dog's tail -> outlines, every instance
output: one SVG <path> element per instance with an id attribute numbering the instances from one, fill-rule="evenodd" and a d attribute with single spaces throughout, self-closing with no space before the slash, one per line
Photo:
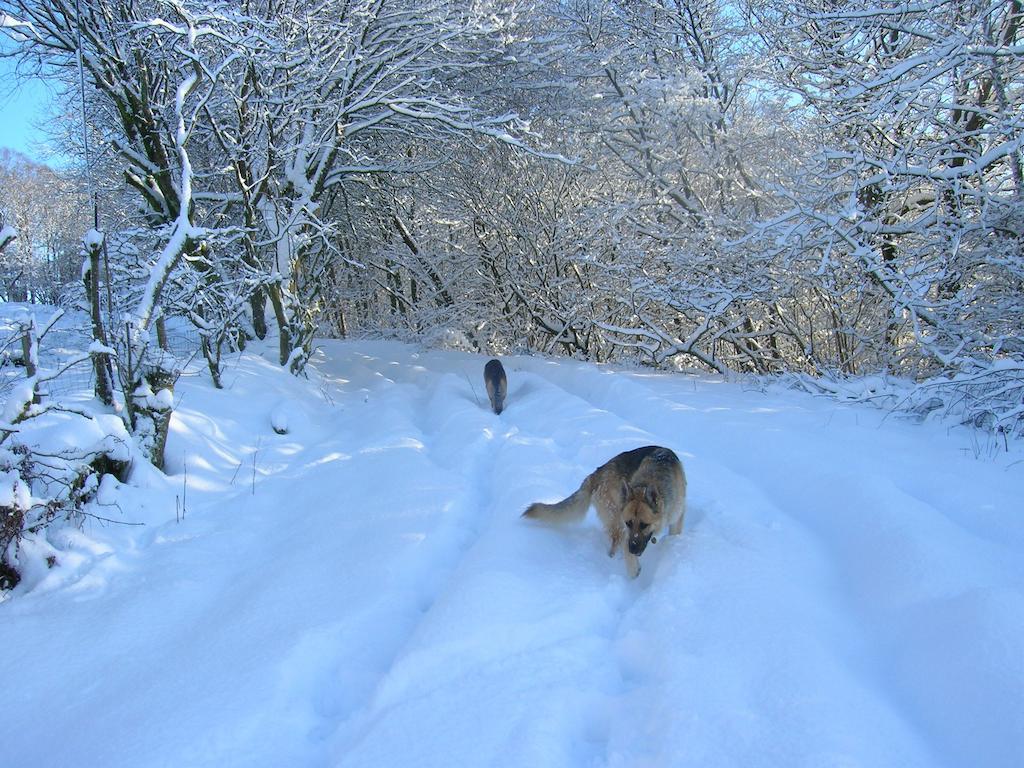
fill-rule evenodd
<path id="1" fill-rule="evenodd" d="M 578 520 L 585 516 L 590 505 L 594 482 L 593 475 L 589 475 L 584 481 L 578 490 L 564 500 L 551 504 L 538 502 L 530 505 L 522 515 L 524 517 L 549 522 L 570 522 Z"/>

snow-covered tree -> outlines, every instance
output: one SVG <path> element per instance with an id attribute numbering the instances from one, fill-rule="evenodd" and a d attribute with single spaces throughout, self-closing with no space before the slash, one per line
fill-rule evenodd
<path id="1" fill-rule="evenodd" d="M 840 314 L 833 328 L 848 340 L 840 362 L 849 371 L 887 370 L 920 376 L 984 375 L 994 364 L 1007 374 L 1005 395 L 1019 404 L 1021 345 L 1019 330 L 1024 322 L 1022 240 L 1024 236 L 1024 178 L 1021 153 L 1024 68 L 1020 2 L 924 2 L 883 8 L 869 2 L 752 4 L 752 15 L 778 61 L 776 83 L 791 92 L 821 146 L 790 188 L 791 209 L 768 230 L 772 239 L 815 266 L 817 287 Z"/>
<path id="2" fill-rule="evenodd" d="M 300 372 L 311 349 L 329 269 L 348 258 L 338 245 L 333 214 L 348 182 L 367 175 L 391 172 L 405 164 L 401 140 L 440 141 L 467 136 L 516 145 L 514 114 L 485 111 L 462 86 L 463 73 L 502 64 L 503 34 L 512 5 L 495 8 L 444 1 L 424 3 L 390 1 L 248 4 L 242 9 L 168 0 L 129 4 L 112 0 L 27 2 L 7 1 L 0 8 L 19 23 L 10 25 L 25 57 L 34 58 L 72 84 L 80 73 L 88 85 L 86 118 L 107 152 L 122 164 L 125 182 L 144 203 L 136 240 L 151 256 L 144 259 L 143 287 L 130 305 L 133 329 L 128 335 L 133 371 L 146 371 L 150 327 L 167 300 L 198 324 L 215 379 L 219 347 L 245 310 L 251 308 L 253 332 L 262 334 L 263 295 L 268 296 L 280 329 L 281 362 Z M 132 381 L 125 386 L 147 401 L 156 390 Z M 159 364 L 161 387 L 174 377 Z"/>
<path id="3" fill-rule="evenodd" d="M 281 364 L 301 373 L 317 333 L 369 330 L 451 341 L 479 350 L 538 349 L 588 357 L 766 373 L 856 374 L 883 371 L 926 378 L 975 375 L 1007 383 L 1020 359 L 1022 191 L 1020 3 L 932 1 L 881 7 L 868 2 L 734 3 L 717 0 L 484 0 L 348 0 L 200 3 L 189 0 L 0 0 L 6 30 L 23 65 L 38 65 L 78 90 L 94 179 L 109 183 L 113 167 L 138 203 L 134 211 L 107 185 L 105 233 L 115 314 L 130 312 L 123 367 L 164 371 L 161 387 L 126 383 L 144 408 L 174 376 L 150 329 L 174 314 L 193 322 L 215 383 L 223 351 L 267 334 L 266 316 L 277 324 Z"/>
<path id="4" fill-rule="evenodd" d="M 72 177 L 30 160 L 16 152 L 0 147 L 0 222 L 17 230 L 18 238 L 4 253 L 0 281 L 5 299 L 9 301 L 32 301 L 56 304 L 65 288 L 78 279 L 80 256 L 78 241 L 89 221 L 86 199 L 78 190 Z"/>

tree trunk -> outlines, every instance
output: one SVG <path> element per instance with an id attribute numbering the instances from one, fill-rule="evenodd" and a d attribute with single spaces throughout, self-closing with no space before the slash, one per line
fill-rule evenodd
<path id="1" fill-rule="evenodd" d="M 89 300 L 92 323 L 93 339 L 104 346 L 108 345 L 102 321 L 99 286 L 100 255 L 101 243 L 89 243 L 89 267 L 86 279 L 86 287 Z M 98 399 L 107 406 L 113 406 L 113 374 L 109 356 L 102 353 L 93 353 L 92 358 L 95 375 L 95 393 Z"/>
<path id="2" fill-rule="evenodd" d="M 267 290 L 279 329 L 279 363 L 283 366 L 288 363 L 291 353 L 291 335 L 279 283 L 274 283 L 267 286 Z"/>
<path id="3" fill-rule="evenodd" d="M 265 339 L 268 329 L 265 314 L 265 310 L 267 298 L 266 290 L 262 285 L 252 292 L 250 296 L 250 305 L 252 314 L 253 330 L 257 337 L 261 340 Z"/>

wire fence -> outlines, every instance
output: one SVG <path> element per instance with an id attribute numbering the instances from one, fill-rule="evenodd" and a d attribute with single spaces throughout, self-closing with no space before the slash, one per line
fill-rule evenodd
<path id="1" fill-rule="evenodd" d="M 51 329 L 40 343 L 38 353 L 38 393 L 43 398 L 66 400 L 88 399 L 95 391 L 95 371 L 90 358 L 85 356 L 92 341 L 90 328 L 78 324 L 68 324 Z M 19 323 L 0 322 L 0 348 L 4 351 L 0 362 L 0 398 L 6 399 L 17 384 L 27 378 L 28 372 L 23 355 L 21 337 L 24 332 Z M 200 335 L 194 328 L 181 327 L 169 330 L 166 336 L 167 351 L 184 366 L 194 359 L 200 347 Z M 73 360 L 83 358 L 79 363 L 68 366 Z M 121 389 L 115 375 L 115 387 Z M 111 346 L 120 346 L 116 340 Z"/>

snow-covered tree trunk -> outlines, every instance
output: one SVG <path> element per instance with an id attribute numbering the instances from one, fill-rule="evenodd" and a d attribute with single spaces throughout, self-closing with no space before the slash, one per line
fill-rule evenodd
<path id="1" fill-rule="evenodd" d="M 193 171 L 187 147 L 189 133 L 186 123 L 186 101 L 198 83 L 201 70 L 198 66 L 178 84 L 174 105 L 177 126 L 174 137 L 180 172 L 178 191 L 178 214 L 172 225 L 169 237 L 151 270 L 150 276 L 139 303 L 129 321 L 127 344 L 132 358 L 126 391 L 132 428 L 146 456 L 158 468 L 163 468 L 164 454 L 173 404 L 173 388 L 179 374 L 174 358 L 152 342 L 149 329 L 159 314 L 158 309 L 164 287 L 180 260 L 193 249 L 204 232 L 192 224 L 193 194 Z M 187 52 L 195 49 L 196 29 L 190 25 L 186 30 Z"/>
<path id="2" fill-rule="evenodd" d="M 35 317 L 31 316 L 27 323 L 22 324 L 21 331 L 22 357 L 27 377 L 32 384 L 32 403 L 39 403 L 39 398 L 37 380 L 39 371 L 38 366 L 38 330 L 36 326 Z"/>
<path id="3" fill-rule="evenodd" d="M 95 230 L 91 230 L 85 235 L 84 244 L 87 254 L 87 260 L 83 266 L 85 287 L 91 315 L 93 341 L 102 348 L 109 348 L 107 334 L 104 328 L 101 309 L 99 276 L 101 250 L 103 246 L 103 235 Z M 110 406 L 114 403 L 113 372 L 109 355 L 101 351 L 92 353 L 92 359 L 95 379 L 94 390 L 97 397 L 104 405 Z"/>

